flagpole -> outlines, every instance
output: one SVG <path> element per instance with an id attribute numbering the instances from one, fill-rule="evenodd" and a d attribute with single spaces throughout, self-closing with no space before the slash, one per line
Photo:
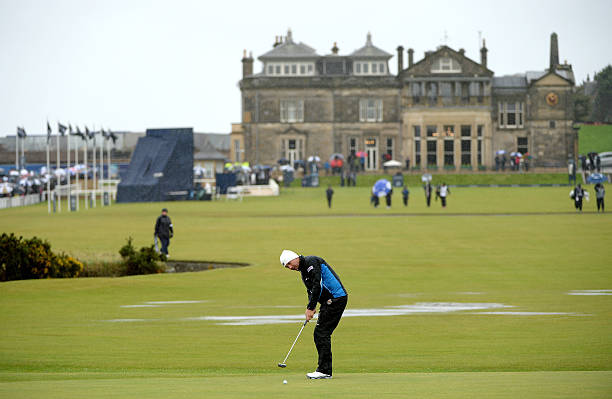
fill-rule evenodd
<path id="1" fill-rule="evenodd" d="M 47 171 L 47 193 L 48 211 L 49 215 L 51 213 L 51 209 L 50 188 L 50 181 L 51 177 L 50 170 L 50 162 L 49 145 L 49 141 L 50 137 L 49 134 L 49 130 L 50 126 L 47 119 L 47 128 L 48 132 L 46 144 L 46 149 Z"/>
<path id="2" fill-rule="evenodd" d="M 103 148 L 104 150 L 104 141 L 102 140 L 100 148 L 100 177 L 98 183 L 100 187 L 101 199 L 101 206 L 104 207 L 104 187 L 103 183 L 104 177 L 103 169 L 104 163 L 103 164 L 104 153 Z M 101 133 L 103 136 L 103 131 L 101 128 Z"/>
<path id="3" fill-rule="evenodd" d="M 58 171 L 60 170 L 60 137 L 59 126 L 58 128 L 58 133 L 56 137 L 56 175 L 55 173 L 56 180 L 56 184 L 54 190 L 54 196 L 57 202 L 57 208 L 60 213 L 61 211 L 61 198 L 58 194 L 58 188 L 61 188 L 61 179 Z"/>
<path id="4" fill-rule="evenodd" d="M 67 204 L 68 212 L 72 212 L 71 205 L 71 184 L 70 163 L 70 144 L 71 140 L 72 130 L 71 125 L 67 136 L 67 169 L 68 199 Z"/>
<path id="5" fill-rule="evenodd" d="M 84 198 L 85 198 L 85 204 L 87 210 L 89 206 L 88 199 L 89 201 L 89 199 L 87 195 L 88 191 L 88 161 L 87 157 L 88 145 L 88 141 L 87 134 L 88 130 L 86 128 L 86 135 L 84 153 L 85 173 L 85 192 L 86 194 Z"/>
<path id="6" fill-rule="evenodd" d="M 15 169 L 16 169 L 18 173 L 20 173 L 19 162 L 19 129 L 16 134 L 15 149 L 16 149 L 15 158 Z"/>
<path id="7" fill-rule="evenodd" d="M 77 139 L 77 143 L 74 150 L 75 152 L 75 159 L 76 181 L 76 208 L 77 212 L 79 210 L 80 194 L 79 175 L 78 160 L 78 152 L 80 141 L 79 143 Z M 79 132 L 78 126 L 77 128 L 77 132 Z"/>
<path id="8" fill-rule="evenodd" d="M 93 156 L 93 206 L 97 208 L 96 198 L 97 194 L 96 189 L 97 191 L 96 180 L 96 145 L 95 128 L 95 124 L 93 128 L 94 135 L 93 133 L 93 152 L 92 150 Z"/>
<path id="9" fill-rule="evenodd" d="M 23 169 L 24 167 L 25 169 L 25 157 L 24 153 L 25 141 L 25 137 L 26 136 L 22 137 L 21 148 L 21 158 L 20 163 Z"/>
<path id="10" fill-rule="evenodd" d="M 108 190 L 109 206 L 111 206 L 112 200 L 111 195 L 112 191 L 110 186 L 111 174 L 111 165 L 110 144 L 110 133 L 109 131 L 109 136 L 107 140 L 107 151 L 108 165 L 107 169 L 108 185 L 109 185 Z"/>

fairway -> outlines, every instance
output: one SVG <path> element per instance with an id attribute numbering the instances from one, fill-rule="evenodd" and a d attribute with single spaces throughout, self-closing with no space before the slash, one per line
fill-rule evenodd
<path id="1" fill-rule="evenodd" d="M 585 203 L 585 212 L 577 215 L 568 196 L 570 188 L 452 188 L 447 209 L 432 199 L 432 207 L 426 208 L 421 187 L 411 187 L 410 205 L 405 209 L 397 192 L 391 209 L 369 207 L 369 187 L 337 188 L 332 209 L 327 209 L 323 189 L 285 188 L 279 198 L 246 198 L 242 201 L 124 204 L 48 216 L 44 205 L 1 211 L 0 230 L 48 239 L 55 250 L 62 250 L 86 261 L 119 259 L 118 249 L 130 235 L 137 246 L 151 245 L 155 218 L 163 206 L 168 208 L 176 233 L 169 249 L 173 259 L 249 262 L 250 267 L 190 273 L 127 277 L 19 281 L 0 284 L 0 396 L 9 398 L 146 397 L 158 398 L 295 397 L 327 396 L 331 398 L 405 397 L 434 398 L 601 398 L 612 397 L 612 273 L 610 269 L 612 224 L 609 214 L 596 214 L 594 200 Z M 277 367 L 298 331 L 307 299 L 298 274 L 281 268 L 278 257 L 283 248 L 324 257 L 338 273 L 349 292 L 347 312 L 333 336 L 334 380 L 308 382 L 303 375 L 316 367 L 316 352 L 312 339 L 313 322 L 307 325 L 284 370 Z"/>

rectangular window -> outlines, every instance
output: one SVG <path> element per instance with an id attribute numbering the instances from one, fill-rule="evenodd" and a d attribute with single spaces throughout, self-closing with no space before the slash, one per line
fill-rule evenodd
<path id="1" fill-rule="evenodd" d="M 554 120 L 550 120 L 552 121 L 549 121 L 549 128 L 555 128 L 556 126 L 556 124 Z"/>
<path id="2" fill-rule="evenodd" d="M 421 83 L 417 82 L 413 82 L 415 83 L 411 83 L 411 87 L 413 99 L 414 104 L 415 103 L 419 103 L 420 101 L 421 93 L 422 95 Z"/>
<path id="3" fill-rule="evenodd" d="M 349 140 L 349 151 L 351 155 L 355 155 L 357 151 L 357 139 L 353 137 L 352 136 Z"/>
<path id="4" fill-rule="evenodd" d="M 413 126 L 414 137 L 416 138 L 421 136 L 421 126 Z"/>
<path id="5" fill-rule="evenodd" d="M 428 140 L 427 143 L 427 165 L 430 166 L 436 166 L 437 164 L 437 141 L 435 140 Z"/>
<path id="6" fill-rule="evenodd" d="M 471 137 L 471 125 L 461 125 L 461 137 Z"/>
<path id="7" fill-rule="evenodd" d="M 477 159 L 478 165 L 482 165 L 482 137 L 479 137 L 477 143 Z"/>
<path id="8" fill-rule="evenodd" d="M 461 140 L 461 164 L 464 165 L 471 165 L 471 139 L 465 139 Z"/>
<path id="9" fill-rule="evenodd" d="M 522 154 L 524 154 L 528 152 L 528 138 L 526 137 L 518 137 L 517 140 L 517 152 L 519 152 Z"/>
<path id="10" fill-rule="evenodd" d="M 234 156 L 235 162 L 241 162 L 241 161 L 240 140 L 234 140 Z"/>
<path id="11" fill-rule="evenodd" d="M 281 67 L 280 65 L 276 65 L 275 68 L 275 73 L 277 74 L 281 74 Z"/>
<path id="12" fill-rule="evenodd" d="M 390 159 L 393 159 L 393 142 L 394 142 L 393 138 L 387 138 L 386 141 L 386 154 L 389 155 Z"/>
<path id="13" fill-rule="evenodd" d="M 377 63 L 372 63 L 371 68 L 373 74 L 376 74 L 377 72 Z"/>
<path id="14" fill-rule="evenodd" d="M 454 164 L 454 140 L 444 140 L 444 165 L 447 166 L 453 166 Z"/>
<path id="15" fill-rule="evenodd" d="M 415 138 L 414 146 L 415 156 L 415 166 L 419 166 L 420 168 L 421 162 L 421 141 L 420 136 L 419 138 Z"/>
<path id="16" fill-rule="evenodd" d="M 518 108 L 517 112 L 518 118 L 518 125 L 519 127 L 523 127 L 523 103 L 521 102 L 522 103 L 518 103 Z"/>
<path id="17" fill-rule="evenodd" d="M 300 74 L 304 75 L 306 72 L 306 66 L 302 64 L 301 66 L 300 64 Z"/>
<path id="18" fill-rule="evenodd" d="M 384 63 L 380 63 L 379 66 L 379 72 L 380 74 L 384 74 L 385 72 L 385 65 Z"/>
<path id="19" fill-rule="evenodd" d="M 356 70 L 355 68 L 357 74 L 361 73 L 361 65 L 360 63 L 356 63 Z"/>
<path id="20" fill-rule="evenodd" d="M 382 99 L 377 99 L 370 98 L 366 99 L 360 99 L 360 122 L 382 122 L 383 118 L 383 108 Z"/>
<path id="21" fill-rule="evenodd" d="M 296 73 L 297 75 L 297 65 L 293 64 L 292 66 L 291 64 L 291 73 L 295 75 Z"/>
<path id="22" fill-rule="evenodd" d="M 449 137 L 454 137 L 454 125 L 444 125 L 444 136 Z"/>
<path id="23" fill-rule="evenodd" d="M 452 84 L 447 82 L 441 82 L 440 85 L 440 93 L 442 97 L 448 98 L 452 97 Z"/>
<path id="24" fill-rule="evenodd" d="M 272 75 L 274 71 L 274 67 L 271 65 L 269 65 L 268 68 L 268 74 L 271 75 Z"/>
<path id="25" fill-rule="evenodd" d="M 284 65 L 284 74 L 287 75 L 289 74 L 289 65 Z"/>
<path id="26" fill-rule="evenodd" d="M 484 126 L 482 125 L 478 125 L 477 128 L 477 135 L 478 137 L 482 137 L 483 135 L 483 130 Z"/>
<path id="27" fill-rule="evenodd" d="M 369 72 L 369 64 L 367 63 L 363 63 L 363 72 L 364 74 L 368 74 Z"/>
<path id="28" fill-rule="evenodd" d="M 427 137 L 437 137 L 437 127 L 434 125 L 430 125 L 426 126 Z"/>
<path id="29" fill-rule="evenodd" d="M 515 127 L 516 125 L 516 104 L 514 103 L 507 103 L 506 106 L 506 125 L 509 127 Z"/>
<path id="30" fill-rule="evenodd" d="M 312 64 L 308 64 L 308 72 L 309 74 L 312 73 L 313 69 L 313 65 Z"/>
<path id="31" fill-rule="evenodd" d="M 499 125 L 500 127 L 504 127 L 505 126 L 504 111 L 504 104 L 502 103 L 498 103 L 499 117 Z"/>
<path id="32" fill-rule="evenodd" d="M 303 107 L 304 105 L 302 100 L 281 100 L 280 105 L 280 118 L 282 123 L 288 123 L 303 122 Z"/>

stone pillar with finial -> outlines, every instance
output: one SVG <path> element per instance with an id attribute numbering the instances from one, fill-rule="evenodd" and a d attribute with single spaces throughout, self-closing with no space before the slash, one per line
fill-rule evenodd
<path id="1" fill-rule="evenodd" d="M 399 76 L 404 68 L 403 55 L 404 48 L 401 45 L 396 48 L 397 52 L 398 72 L 398 76 Z"/>
<path id="2" fill-rule="evenodd" d="M 557 34 L 553 32 L 551 35 L 550 40 L 550 62 L 549 69 L 550 71 L 554 71 L 559 64 L 559 60 L 558 39 Z"/>
<path id="3" fill-rule="evenodd" d="M 487 54 L 488 50 L 486 47 L 485 39 L 483 39 L 482 44 L 482 48 L 480 49 L 481 57 L 481 65 L 485 68 L 487 68 Z"/>
<path id="4" fill-rule="evenodd" d="M 413 65 L 414 50 L 411 48 L 409 48 L 408 51 L 408 68 L 411 68 Z"/>

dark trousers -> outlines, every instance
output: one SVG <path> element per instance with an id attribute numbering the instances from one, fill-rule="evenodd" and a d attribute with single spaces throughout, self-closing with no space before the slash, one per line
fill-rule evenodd
<path id="1" fill-rule="evenodd" d="M 427 207 L 429 207 L 431 202 L 431 193 L 430 195 L 426 195 L 426 199 Z"/>
<path id="2" fill-rule="evenodd" d="M 332 198 L 333 197 L 329 196 L 327 197 L 328 207 L 331 208 Z"/>
<path id="3" fill-rule="evenodd" d="M 599 213 L 600 209 L 601 207 L 601 211 L 604 212 L 604 198 L 597 198 L 597 209 Z"/>
<path id="4" fill-rule="evenodd" d="M 441 197 L 441 201 L 442 207 L 446 207 L 446 197 L 441 196 L 440 199 Z"/>
<path id="5" fill-rule="evenodd" d="M 339 298 L 333 299 L 331 304 L 325 303 L 321 305 L 317 322 L 314 332 L 314 340 L 318 353 L 318 364 L 317 371 L 325 374 L 332 375 L 332 364 L 331 335 L 339 323 L 347 303 L 347 296 Z"/>
<path id="6" fill-rule="evenodd" d="M 407 206 L 408 204 L 408 197 L 406 196 L 404 197 L 403 198 L 403 202 L 404 206 Z"/>
<path id="7" fill-rule="evenodd" d="M 168 248 L 170 241 L 169 243 L 169 238 L 165 237 L 159 237 L 159 238 L 161 242 L 161 253 L 168 255 Z"/>
<path id="8" fill-rule="evenodd" d="M 578 198 L 580 199 L 575 199 L 575 208 L 581 211 L 582 211 L 583 202 L 582 198 Z"/>

